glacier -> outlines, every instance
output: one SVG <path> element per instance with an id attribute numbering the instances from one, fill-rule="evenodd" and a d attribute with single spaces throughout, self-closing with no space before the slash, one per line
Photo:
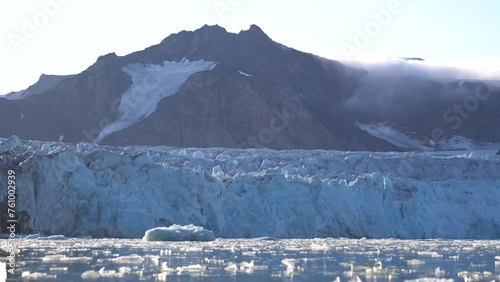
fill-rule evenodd
<path id="1" fill-rule="evenodd" d="M 132 78 L 133 85 L 122 95 L 118 109 L 119 115 L 117 120 L 104 127 L 94 142 L 99 142 L 108 135 L 126 128 L 152 114 L 157 108 L 158 103 L 164 98 L 175 94 L 191 75 L 198 72 L 211 70 L 218 64 L 215 62 L 200 60 L 194 61 L 184 58 L 180 62 L 170 61 L 164 61 L 162 65 L 133 63 L 122 68 L 122 70 Z"/>
<path id="2" fill-rule="evenodd" d="M 423 140 L 419 140 L 416 136 L 411 136 L 383 122 L 373 122 L 369 124 L 364 124 L 359 122 L 355 122 L 354 125 L 372 136 L 386 141 L 404 150 L 424 151 L 467 150 L 491 150 L 500 147 L 500 143 L 491 143 L 475 141 L 459 135 L 454 135 L 448 139 L 437 143 L 425 137 L 419 137 Z"/>
<path id="3" fill-rule="evenodd" d="M 362 130 L 366 132 L 374 137 L 384 140 L 400 148 L 411 150 L 417 150 L 426 151 L 432 150 L 420 141 L 410 137 L 403 133 L 381 122 L 377 123 L 367 124 L 363 124 L 355 121 L 354 125 Z"/>
<path id="4" fill-rule="evenodd" d="M 111 147 L 85 143 L 73 144 L 21 140 L 13 137 L 0 140 L 0 164 L 3 171 L 16 170 L 17 212 L 25 212 L 28 216 L 24 225 L 25 230 L 46 235 L 141 238 L 147 230 L 160 226 L 193 224 L 213 231 L 215 236 L 227 238 L 254 238 L 258 237 L 293 238 L 333 237 L 368 238 L 476 238 L 500 239 L 500 159 L 495 150 L 390 153 L 376 152 L 351 152 L 312 150 L 275 151 L 266 149 L 248 149 L 149 147 Z M 7 194 L 6 172 L 0 176 L 0 199 L 5 201 Z"/>

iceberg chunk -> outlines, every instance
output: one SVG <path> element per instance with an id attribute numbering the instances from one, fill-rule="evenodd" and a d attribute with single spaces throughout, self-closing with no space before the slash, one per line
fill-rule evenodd
<path id="1" fill-rule="evenodd" d="M 183 226 L 175 224 L 169 227 L 159 227 L 151 229 L 146 231 L 143 240 L 146 241 L 212 241 L 216 239 L 212 231 L 204 229 L 203 227 L 199 227 L 192 224 Z"/>

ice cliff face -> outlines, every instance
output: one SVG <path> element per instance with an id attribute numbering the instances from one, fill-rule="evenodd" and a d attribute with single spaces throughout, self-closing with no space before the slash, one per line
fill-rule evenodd
<path id="1" fill-rule="evenodd" d="M 164 147 L 106 147 L 84 144 L 43 143 L 10 139 L 0 145 L 0 170 L 15 169 L 17 177 L 17 212 L 27 212 L 26 231 L 73 236 L 142 237 L 147 229 L 162 226 L 194 224 L 212 230 L 219 237 L 365 237 L 436 238 L 500 238 L 500 157 L 489 151 L 453 153 L 380 153 L 295 150 L 291 151 L 216 149 L 183 149 Z M 6 199 L 6 173 L 2 173 L 0 180 L 0 199 Z"/>

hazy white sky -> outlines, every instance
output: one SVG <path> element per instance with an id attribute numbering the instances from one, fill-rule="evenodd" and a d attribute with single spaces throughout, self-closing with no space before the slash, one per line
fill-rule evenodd
<path id="1" fill-rule="evenodd" d="M 420 57 L 432 62 L 471 63 L 488 75 L 498 69 L 500 53 L 500 1 L 492 0 L 473 1 L 465 0 L 344 0 L 312 0 L 308 1 L 280 0 L 103 0 L 0 0 L 0 93 L 23 89 L 35 82 L 41 74 L 66 74 L 79 73 L 95 62 L 98 56 L 112 52 L 123 55 L 158 43 L 170 34 L 185 30 L 194 30 L 205 24 L 219 24 L 234 33 L 247 28 L 252 24 L 257 24 L 274 40 L 296 49 L 317 54 L 332 59 L 364 59 L 371 58 Z"/>

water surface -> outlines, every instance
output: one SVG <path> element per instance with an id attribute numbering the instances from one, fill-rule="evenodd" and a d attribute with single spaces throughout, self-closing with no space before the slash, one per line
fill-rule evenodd
<path id="1" fill-rule="evenodd" d="M 36 279 L 42 281 L 234 281 L 398 281 L 428 278 L 461 281 L 468 279 L 490 281 L 500 279 L 500 241 L 456 240 L 429 240 L 309 239 L 272 240 L 265 239 L 218 239 L 212 242 L 146 242 L 136 239 L 88 239 L 42 240 L 22 239 L 17 241 L 18 255 L 18 275 L 12 280 L 19 281 Z M 8 241 L 0 240 L 0 247 L 5 248 Z"/>

